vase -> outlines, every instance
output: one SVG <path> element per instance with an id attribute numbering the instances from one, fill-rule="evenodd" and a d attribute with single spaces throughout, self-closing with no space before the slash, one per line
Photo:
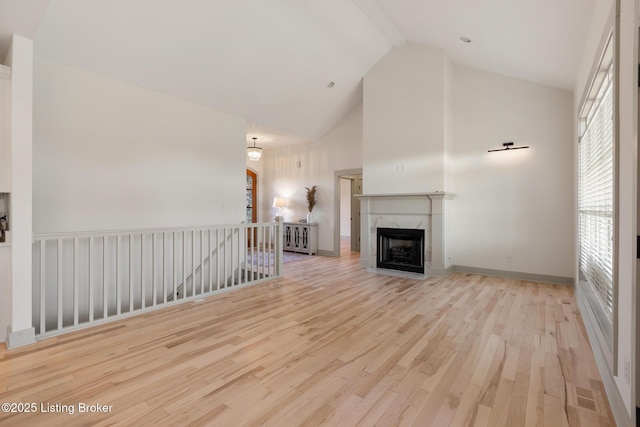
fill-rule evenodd
<path id="1" fill-rule="evenodd" d="M 307 214 L 306 221 L 308 223 L 313 223 L 313 216 L 312 212 L 308 212 Z"/>

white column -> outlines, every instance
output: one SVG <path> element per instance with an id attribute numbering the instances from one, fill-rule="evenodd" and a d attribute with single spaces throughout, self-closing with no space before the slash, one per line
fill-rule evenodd
<path id="1" fill-rule="evenodd" d="M 375 268 L 375 262 L 372 262 L 372 252 L 371 231 L 371 198 L 364 196 L 358 196 L 361 204 L 360 213 L 360 236 L 361 240 L 360 245 L 360 260 L 359 262 L 360 266 L 367 268 Z"/>
<path id="2" fill-rule="evenodd" d="M 431 199 L 432 243 L 432 262 L 430 274 L 438 276 L 445 276 L 450 265 L 447 258 L 445 229 L 446 231 L 446 206 L 447 200 L 453 199 L 455 195 L 450 193 L 443 194 L 431 193 L 427 196 Z"/>
<path id="3" fill-rule="evenodd" d="M 277 268 L 276 274 L 279 278 L 283 276 L 283 240 L 284 218 L 278 215 L 276 218 L 277 226 L 276 224 L 275 247 L 275 255 L 276 257 L 275 264 Z M 249 228 L 250 232 L 254 233 L 251 228 Z"/>
<path id="4" fill-rule="evenodd" d="M 32 151 L 33 45 L 33 41 L 14 34 L 11 48 L 7 60 L 12 69 L 11 84 L 11 204 L 10 220 L 12 231 L 11 322 L 7 332 L 7 347 L 12 348 L 30 343 L 35 341 L 35 331 L 32 324 Z"/>

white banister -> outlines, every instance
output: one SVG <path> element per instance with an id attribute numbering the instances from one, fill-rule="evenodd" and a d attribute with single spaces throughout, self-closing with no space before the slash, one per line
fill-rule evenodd
<path id="1" fill-rule="evenodd" d="M 186 287 L 187 279 L 187 275 L 186 270 L 187 266 L 186 261 L 186 233 L 183 229 L 181 236 L 182 242 L 182 255 L 181 268 L 182 276 L 181 283 L 183 284 L 183 288 L 182 297 L 186 297 L 188 294 L 188 288 Z"/>
<path id="2" fill-rule="evenodd" d="M 174 301 L 177 299 L 177 286 L 178 278 L 177 259 L 176 237 L 177 233 L 175 231 L 173 234 L 173 260 L 174 258 L 173 266 L 172 271 L 173 269 L 173 280 L 172 284 L 173 288 L 173 295 L 171 300 Z"/>
<path id="3" fill-rule="evenodd" d="M 220 290 L 221 289 L 220 282 L 220 261 L 221 257 L 220 256 L 216 256 L 216 290 Z M 216 230 L 216 250 L 220 248 L 220 229 Z"/>
<path id="4" fill-rule="evenodd" d="M 226 249 L 223 253 L 224 273 L 223 278 L 224 282 L 223 287 L 226 288 L 227 286 L 227 279 L 228 275 L 227 266 L 227 253 Z M 223 244 L 226 248 L 227 239 L 227 228 L 223 229 Z"/>
<path id="5" fill-rule="evenodd" d="M 213 294 L 238 287 L 250 285 L 281 277 L 282 271 L 282 222 L 274 223 L 133 230 L 122 230 L 52 234 L 38 234 L 34 235 L 33 320 L 39 338 L 50 336 Z"/>
<path id="6" fill-rule="evenodd" d="M 213 261 L 212 263 L 210 259 L 209 262 L 209 291 L 210 293 L 213 289 Z M 213 230 L 209 230 L 209 254 L 213 253 L 211 249 L 211 242 L 213 239 Z M 216 229 L 216 247 L 218 247 L 218 232 Z"/>
<path id="7" fill-rule="evenodd" d="M 144 273 L 145 265 L 144 257 L 145 253 L 144 249 L 145 241 L 144 234 L 140 232 L 140 250 L 139 254 L 140 258 L 139 267 L 139 273 L 138 277 L 140 285 L 140 295 L 139 308 L 143 309 L 145 305 L 146 296 L 145 275 Z"/>
<path id="8" fill-rule="evenodd" d="M 45 292 L 45 276 L 46 272 L 45 243 L 47 243 L 43 240 L 39 242 L 40 246 L 40 269 L 41 273 L 40 282 L 40 295 L 44 296 Z M 44 297 L 40 297 L 40 330 L 44 330 L 45 324 L 45 301 L 46 301 Z"/>
<path id="9" fill-rule="evenodd" d="M 106 282 L 106 269 L 103 268 L 102 271 L 103 295 L 103 317 L 108 317 L 108 298 L 109 294 L 108 291 L 108 286 L 103 286 Z M 106 237 L 102 236 L 102 266 L 106 265 Z M 46 328 L 42 327 L 41 331 L 46 331 Z"/>
<path id="10" fill-rule="evenodd" d="M 129 275 L 128 283 L 129 293 L 129 308 L 128 312 L 133 312 L 133 304 L 134 300 L 133 289 L 134 271 L 133 267 L 135 262 L 133 256 L 133 235 L 129 234 L 128 239 L 129 243 L 128 244 L 128 257 L 129 261 L 128 266 L 129 272 L 128 277 Z"/>
<path id="11" fill-rule="evenodd" d="M 162 267 L 163 271 L 162 278 L 163 290 L 162 294 L 163 298 L 163 303 L 166 304 L 167 302 L 167 295 L 166 291 L 167 287 L 166 279 L 167 273 L 167 267 L 165 250 L 166 244 L 165 232 L 162 232 Z"/>
<path id="12" fill-rule="evenodd" d="M 276 258 L 274 265 L 276 270 L 280 275 L 283 270 L 283 265 L 284 259 L 283 252 L 284 246 L 283 235 L 284 229 L 283 225 L 284 221 L 283 217 L 277 217 L 278 223 L 276 230 L 276 235 L 274 251 Z"/>
<path id="13" fill-rule="evenodd" d="M 200 230 L 200 264 L 201 268 L 200 273 L 200 293 L 203 294 L 204 292 L 204 272 L 202 268 L 204 265 L 204 230 Z"/>
<path id="14" fill-rule="evenodd" d="M 78 238 L 74 238 L 73 241 L 73 312 L 74 326 L 77 326 L 79 319 L 78 307 L 79 303 L 79 293 L 78 260 L 79 251 L 78 248 Z"/>
<path id="15" fill-rule="evenodd" d="M 268 251 L 267 254 L 268 258 L 268 262 L 266 263 L 268 266 L 269 272 L 271 272 L 272 268 L 271 266 L 273 261 L 273 256 L 271 251 Z M 271 231 L 269 229 L 268 237 L 269 245 L 268 243 L 269 248 L 272 248 L 273 246 L 273 240 L 272 242 L 273 233 L 269 232 Z"/>
<path id="16" fill-rule="evenodd" d="M 89 304 L 89 322 L 92 322 L 94 319 L 94 303 L 93 305 L 94 297 L 94 287 L 95 287 L 93 275 L 93 267 L 92 269 L 93 264 L 91 260 L 92 258 L 92 249 L 94 242 L 94 237 L 90 235 L 89 239 L 88 254 L 88 260 L 89 293 L 88 298 Z"/>
<path id="17" fill-rule="evenodd" d="M 57 289 L 58 293 L 57 295 L 58 309 L 57 316 L 58 320 L 57 325 L 58 325 L 58 329 L 62 329 L 63 323 L 63 264 L 63 243 L 62 239 L 58 239 L 57 243 L 58 245 L 58 253 L 57 257 L 58 267 L 58 278 Z M 46 297 L 46 294 L 41 296 L 42 297 Z"/>
<path id="18" fill-rule="evenodd" d="M 121 289 L 120 270 L 119 268 L 120 264 L 120 237 L 116 234 L 116 245 L 115 250 L 116 248 L 115 259 L 115 274 L 116 284 L 115 288 L 116 294 L 116 302 L 117 300 L 116 307 L 117 315 L 121 315 L 121 307 L 122 303 L 121 298 Z"/>

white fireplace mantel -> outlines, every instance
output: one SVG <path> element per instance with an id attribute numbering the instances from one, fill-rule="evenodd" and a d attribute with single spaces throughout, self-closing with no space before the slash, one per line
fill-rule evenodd
<path id="1" fill-rule="evenodd" d="M 425 230 L 425 275 L 444 276 L 451 267 L 445 245 L 445 221 L 446 201 L 455 199 L 455 193 L 437 191 L 421 193 L 365 194 L 357 196 L 361 202 L 361 252 L 360 265 L 369 269 L 376 269 L 376 245 L 378 228 L 412 228 Z"/>

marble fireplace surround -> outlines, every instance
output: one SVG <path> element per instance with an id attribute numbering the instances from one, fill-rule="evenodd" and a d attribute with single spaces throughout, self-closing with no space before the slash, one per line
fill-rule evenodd
<path id="1" fill-rule="evenodd" d="M 441 192 L 426 193 L 382 194 L 365 194 L 358 196 L 361 203 L 361 250 L 360 265 L 368 270 L 378 272 L 392 272 L 399 275 L 424 276 L 443 276 L 447 274 L 451 266 L 447 259 L 445 249 L 445 204 L 454 198 L 456 194 Z M 390 228 L 421 229 L 425 230 L 425 275 L 376 268 L 377 255 L 376 248 L 378 228 Z"/>

